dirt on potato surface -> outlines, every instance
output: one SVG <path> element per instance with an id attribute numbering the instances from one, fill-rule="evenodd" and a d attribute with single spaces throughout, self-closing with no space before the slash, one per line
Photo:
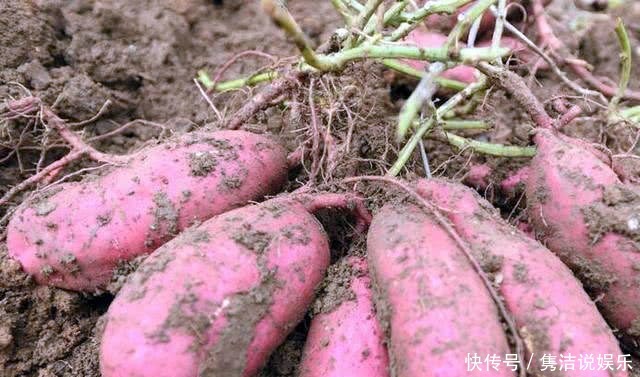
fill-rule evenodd
<path id="1" fill-rule="evenodd" d="M 296 55 L 293 45 L 263 13 L 257 0 L 7 0 L 0 2 L 0 96 L 3 101 L 32 94 L 70 123 L 92 120 L 72 128 L 101 151 L 117 154 L 129 153 L 167 135 L 201 129 L 217 129 L 257 91 L 251 88 L 212 96 L 212 100 L 224 121 L 219 120 L 192 80 L 201 68 L 211 74 L 234 55 L 247 50 L 258 50 L 282 59 Z M 284 103 L 259 113 L 243 126 L 245 130 L 276 135 L 292 151 L 315 136 L 308 98 L 313 98 L 317 123 L 330 130 L 331 138 L 320 135 L 322 165 L 315 168 L 309 160 L 290 174 L 289 190 L 310 180 L 319 185 L 346 177 L 384 172 L 395 160 L 399 147 L 394 141 L 394 120 L 404 100 L 416 85 L 416 81 L 390 72 L 372 62 L 353 64 L 343 72 L 302 80 Z M 86 295 L 34 284 L 7 255 L 5 242 L 0 240 L 0 375 L 10 377 L 99 376 L 98 351 L 102 317 L 114 297 L 109 293 Z M 574 54 L 589 61 L 598 76 L 605 76 L 615 83 L 618 76 L 618 49 L 611 16 L 576 11 L 570 0 L 555 0 L 549 9 L 554 30 Z M 54 162 L 66 153 L 66 147 L 46 139 L 51 136 L 33 119 L 0 124 L 0 195 L 33 174 L 36 165 Z M 495 158 L 459 151 L 443 142 L 436 132 L 426 143 L 433 174 L 463 181 L 471 166 L 484 163 L 490 167 L 489 184 L 479 190 L 511 220 L 517 222 L 522 212 L 521 191 L 506 197 L 497 186 L 509 173 L 526 164 L 528 159 Z M 530 145 L 531 120 L 502 90 L 494 89 L 481 100 L 472 119 L 484 119 L 492 125 L 491 131 L 461 133 L 476 139 L 515 145 Z M 567 98 L 585 109 L 583 116 L 567 126 L 565 133 L 608 146 L 614 154 L 634 148 L 637 132 L 624 124 L 607 124 L 606 111 L 579 98 Z M 289 0 L 288 7 L 317 47 L 342 23 L 329 1 Z M 305 319 L 273 355 L 261 375 L 265 377 L 295 376 L 310 318 Z M 518 68 L 552 116 L 556 116 L 551 100 L 558 95 L 573 95 L 550 71 L 539 71 L 533 76 L 529 65 Z M 349 221 L 333 216 L 319 216 L 331 237 L 334 260 L 343 255 L 348 248 Z M 629 5 L 612 13 L 625 18 L 636 60 L 640 58 L 640 3 L 631 1 Z M 228 79 L 249 74 L 274 63 L 264 57 L 248 56 L 233 64 L 222 77 Z M 361 185 L 373 209 L 390 199 L 390 195 L 378 185 Z M 408 179 L 425 174 L 418 154 L 406 166 L 402 174 Z M 67 167 L 67 172 L 96 167 L 96 163 L 83 160 Z M 0 210 L 0 217 L 19 204 L 30 191 L 26 191 Z M 640 65 L 636 64 L 631 77 L 640 78 Z M 139 120 L 117 133 L 109 133 L 134 120 Z M 635 79 L 630 86 L 639 90 L 640 81 Z M 41 153 L 41 146 L 47 144 L 47 154 Z"/>

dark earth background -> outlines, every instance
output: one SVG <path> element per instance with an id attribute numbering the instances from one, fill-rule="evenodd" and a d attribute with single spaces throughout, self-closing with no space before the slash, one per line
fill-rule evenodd
<path id="1" fill-rule="evenodd" d="M 96 120 L 81 127 L 84 138 L 104 134 L 133 119 L 147 120 L 94 144 L 98 149 L 118 154 L 130 152 L 173 132 L 186 132 L 200 127 L 217 128 L 220 124 L 192 81 L 199 68 L 210 72 L 236 54 L 245 50 L 259 50 L 281 57 L 296 55 L 293 46 L 262 12 L 258 1 L 162 0 L 70 0 L 0 1 L 0 96 L 4 100 L 26 95 L 18 82 L 71 123 L 93 117 L 108 99 L 112 103 Z M 0 376 L 99 376 L 97 348 L 99 343 L 100 320 L 112 299 L 111 293 L 85 295 L 33 284 L 7 256 L 4 241 L 0 245 Z M 354 148 L 340 160 L 334 177 L 374 173 L 394 160 L 397 147 L 384 135 L 393 131 L 393 118 L 416 82 L 390 74 L 372 63 L 361 63 L 325 80 L 336 85 L 339 100 L 350 106 L 356 119 L 352 142 Z M 619 57 L 611 17 L 577 11 L 570 1 L 555 0 L 550 9 L 553 28 L 571 50 L 594 66 L 595 73 L 617 81 Z M 487 119 L 495 129 L 479 137 L 495 142 L 527 145 L 530 120 L 501 91 L 492 91 L 474 119 Z M 435 140 L 427 144 L 437 174 L 463 180 L 470 164 L 485 162 L 495 168 L 491 180 L 496 183 L 511 169 L 524 164 L 525 160 L 510 160 L 458 155 L 449 147 Z M 608 128 L 601 108 L 587 106 L 586 114 L 568 127 L 568 132 L 594 142 L 602 142 L 615 152 L 630 148 L 637 131 L 617 126 Z M 327 39 L 341 23 L 328 0 L 290 0 L 290 10 L 316 45 Z M 278 135 L 291 151 L 303 140 L 284 112 L 277 108 L 260 113 L 244 128 Z M 303 322 L 271 359 L 263 374 L 267 376 L 294 376 L 308 322 Z M 0 194 L 29 176 L 40 154 L 27 148 L 2 163 L 0 174 Z M 628 0 L 629 6 L 614 12 L 624 17 L 630 33 L 636 61 L 640 58 L 640 3 Z M 549 72 L 539 72 L 536 77 L 527 77 L 542 102 L 566 91 Z M 251 96 L 251 89 L 216 96 L 213 101 L 227 117 Z M 343 254 L 349 240 L 344 241 L 345 224 L 324 219 L 336 255 Z M 224 78 L 252 73 L 266 62 L 249 56 L 231 67 Z M 521 211 L 515 199 L 490 189 L 482 192 L 506 213 Z M 343 140 L 347 127 L 336 118 L 335 136 Z M 408 165 L 408 177 L 423 173 L 417 160 Z M 51 148 L 46 161 L 53 161 L 65 153 L 63 148 Z M 640 88 L 640 65 L 635 65 L 631 87 Z M 15 131 L 0 124 L 0 141 Z M 372 202 L 384 200 L 385 194 L 371 192 Z M 304 170 L 291 182 L 304 181 Z M 10 151 L 0 145 L 0 159 Z M 322 94 L 328 99 L 337 97 L 335 92 Z M 296 96 L 303 98 L 307 93 L 303 90 Z M 11 206 L 21 203 L 18 196 Z"/>

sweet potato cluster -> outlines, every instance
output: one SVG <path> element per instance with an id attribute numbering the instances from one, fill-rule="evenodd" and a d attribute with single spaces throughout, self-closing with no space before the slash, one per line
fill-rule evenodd
<path id="1" fill-rule="evenodd" d="M 464 360 L 469 354 L 504 355 L 513 353 L 513 340 L 522 340 L 522 357 L 533 361 L 528 367 L 545 376 L 539 355 L 622 355 L 613 327 L 629 347 L 635 347 L 640 328 L 638 281 L 639 197 L 635 187 L 620 180 L 603 155 L 580 142 L 548 130 L 538 130 L 533 139 L 539 149 L 528 170 L 526 182 L 530 222 L 542 244 L 504 221 L 492 206 L 469 187 L 436 178 L 410 183 L 423 202 L 400 197 L 376 210 L 372 219 L 359 196 L 351 193 L 293 193 L 250 204 L 280 190 L 288 177 L 285 149 L 269 138 L 241 131 L 190 134 L 142 151 L 128 164 L 75 183 L 60 184 L 21 205 L 8 227 L 8 252 L 40 283 L 89 293 L 106 287 L 118 266 L 140 256 L 147 257 L 128 278 L 109 307 L 101 345 L 100 363 L 103 376 L 256 376 L 270 356 L 309 311 L 315 296 L 341 296 L 313 314 L 299 369 L 300 376 L 457 376 L 469 373 Z M 357 232 L 367 231 L 366 253 L 344 257 L 331 266 L 330 239 L 313 214 L 324 208 L 337 208 L 352 212 Z M 481 375 L 514 376 L 513 369 L 485 370 Z M 627 371 L 590 371 L 590 376 L 626 376 Z M 563 375 L 583 375 L 581 371 L 566 371 Z"/>

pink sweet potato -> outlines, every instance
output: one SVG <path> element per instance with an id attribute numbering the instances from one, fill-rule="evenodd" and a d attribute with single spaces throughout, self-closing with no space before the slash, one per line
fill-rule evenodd
<path id="1" fill-rule="evenodd" d="M 411 32 L 405 37 L 404 42 L 424 48 L 432 48 L 444 46 L 448 36 L 438 33 L 429 31 L 423 28 L 417 28 Z M 501 47 L 505 47 L 511 49 L 512 53 L 520 59 L 523 63 L 528 64 L 536 61 L 536 56 L 521 42 L 514 38 L 504 36 L 501 40 Z M 440 76 L 447 79 L 456 80 L 465 83 L 472 83 L 476 81 L 478 77 L 476 70 L 470 66 L 462 65 L 444 71 Z M 406 59 L 403 61 L 408 65 L 419 70 L 423 70 L 428 66 L 428 62 Z M 492 42 L 488 40 L 477 42 L 477 47 L 490 47 Z M 544 68 L 544 66 L 540 66 L 539 69 Z"/>
<path id="2" fill-rule="evenodd" d="M 357 256 L 343 260 L 331 268 L 327 278 L 328 286 L 324 290 L 325 296 L 318 299 L 321 304 L 318 309 L 319 313 L 314 316 L 307 338 L 300 367 L 300 377 L 389 377 L 389 362 L 382 329 L 377 319 L 373 305 L 370 281 L 365 260 Z"/>
<path id="3" fill-rule="evenodd" d="M 484 163 L 482 164 L 475 164 L 470 167 L 467 173 L 464 178 L 464 183 L 473 187 L 477 189 L 486 189 L 489 185 L 492 172 L 492 168 L 488 164 Z"/>
<path id="4" fill-rule="evenodd" d="M 345 205 L 354 204 L 343 196 L 328 194 L 323 197 L 278 198 L 226 212 L 184 232 L 152 253 L 129 278 L 109 308 L 100 351 L 101 372 L 104 377 L 149 377 L 254 376 L 272 352 L 303 317 L 314 296 L 314 289 L 322 280 L 330 258 L 328 240 L 322 226 L 308 211 L 316 209 L 318 200 L 337 199 Z"/>
<path id="5" fill-rule="evenodd" d="M 500 184 L 500 188 L 502 192 L 508 196 L 512 196 L 519 190 L 523 187 L 528 178 L 529 170 L 529 166 L 524 166 L 513 173 L 503 180 Z"/>
<path id="6" fill-rule="evenodd" d="M 580 147 L 580 143 L 570 142 L 567 137 L 558 137 L 550 130 L 538 130 L 534 138 L 538 151 L 532 162 L 526 189 L 529 217 L 538 237 L 549 249 L 553 251 L 574 271 L 597 302 L 604 316 L 614 328 L 620 329 L 625 338 L 633 340 L 630 344 L 635 346 L 640 336 L 640 281 L 639 277 L 640 263 L 640 217 L 638 213 L 640 198 L 636 187 L 622 184 L 612 169 L 598 157 L 587 149 Z"/>
<path id="7" fill-rule="evenodd" d="M 135 154 L 126 166 L 116 167 L 101 177 L 90 177 L 82 181 L 57 185 L 22 204 L 13 217 L 8 227 L 7 242 L 10 256 L 19 261 L 26 272 L 34 276 L 37 282 L 75 290 L 92 291 L 104 287 L 109 281 L 116 266 L 120 263 L 150 252 L 190 225 L 262 197 L 279 189 L 286 179 L 287 171 L 285 150 L 276 143 L 265 137 L 242 131 L 221 131 L 212 133 L 193 133 Z"/>
<path id="8" fill-rule="evenodd" d="M 388 332 L 392 371 L 392 375 L 400 377 L 463 376 L 468 374 L 465 359 L 470 355 L 504 355 L 510 353 L 497 309 L 481 280 L 462 251 L 446 231 L 421 209 L 411 204 L 389 204 L 376 213 L 368 233 L 368 257 L 376 294 L 377 311 L 383 325 Z M 473 376 L 515 376 L 508 368 L 501 367 L 496 370 L 473 371 Z"/>
<path id="9" fill-rule="evenodd" d="M 594 304 L 584 291 L 581 284 L 556 256 L 539 243 L 513 228 L 501 218 L 495 209 L 472 190 L 461 185 L 441 180 L 420 180 L 417 186 L 419 193 L 439 207 L 447 210 L 446 214 L 458 233 L 470 245 L 476 259 L 480 261 L 484 270 L 500 281 L 498 288 L 526 346 L 526 360 L 532 359 L 529 370 L 535 371 L 541 375 L 554 375 L 549 370 L 547 374 L 540 372 L 544 369 L 541 358 L 544 354 L 555 355 L 580 355 L 584 354 L 605 355 L 622 355 L 617 341 Z M 612 376 L 613 371 L 590 371 L 589 377 Z M 563 371 L 563 376 L 584 376 L 584 371 L 574 370 Z M 617 376 L 627 376 L 626 372 L 619 370 Z"/>
<path id="10" fill-rule="evenodd" d="M 403 41 L 423 48 L 440 47 L 446 42 L 447 37 L 438 33 L 428 31 L 422 28 L 419 28 L 412 31 Z M 443 72 L 440 76 L 444 78 L 460 81 L 466 83 L 471 83 L 476 81 L 477 77 L 475 68 L 468 66 L 457 66 Z M 411 60 L 406 59 L 404 62 L 414 68 L 420 70 L 424 70 L 428 63 L 423 61 Z"/>

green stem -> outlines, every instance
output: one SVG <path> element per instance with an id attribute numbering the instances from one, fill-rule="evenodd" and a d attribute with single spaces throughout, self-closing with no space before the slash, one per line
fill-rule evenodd
<path id="1" fill-rule="evenodd" d="M 359 2 L 356 0 L 347 0 L 349 6 L 357 12 L 359 13 L 363 11 L 364 10 L 364 6 Z"/>
<path id="2" fill-rule="evenodd" d="M 423 104 L 427 101 L 431 101 L 432 96 L 436 93 L 438 86 L 434 79 L 440 73 L 444 70 L 444 65 L 439 63 L 435 65 L 430 66 L 430 71 L 426 72 L 413 92 L 405 102 L 400 112 L 398 122 L 396 137 L 398 141 L 404 140 L 403 139 L 413 123 L 414 120 L 422 108 Z"/>
<path id="3" fill-rule="evenodd" d="M 315 65 L 308 62 L 311 65 L 322 71 L 334 71 L 342 69 L 346 63 L 355 60 L 367 58 L 400 58 L 418 60 L 449 62 L 453 61 L 473 63 L 479 61 L 491 61 L 507 55 L 510 51 L 508 48 L 501 48 L 497 51 L 492 51 L 491 47 L 475 48 L 462 48 L 456 56 L 449 56 L 445 47 L 427 48 L 421 48 L 409 45 L 370 45 L 368 44 L 328 55 L 319 55 Z"/>
<path id="4" fill-rule="evenodd" d="M 469 148 L 476 152 L 487 155 L 502 157 L 532 157 L 535 155 L 536 151 L 535 147 L 505 146 L 507 145 L 483 142 L 466 138 L 448 132 L 444 132 L 447 140 L 450 144 L 461 150 Z"/>
<path id="5" fill-rule="evenodd" d="M 407 15 L 408 17 L 408 22 L 421 22 L 425 18 L 430 15 L 438 13 L 442 13 L 451 14 L 458 10 L 461 7 L 469 3 L 474 0 L 440 0 L 438 1 L 427 1 L 423 7 L 412 13 Z"/>
<path id="6" fill-rule="evenodd" d="M 344 21 L 347 26 L 351 26 L 353 22 L 353 18 L 349 9 L 342 0 L 331 0 L 332 5 L 333 5 L 336 10 L 342 17 Z"/>
<path id="7" fill-rule="evenodd" d="M 266 13 L 269 14 L 276 24 L 286 32 L 293 40 L 296 46 L 300 51 L 305 61 L 310 65 L 316 67 L 321 66 L 318 56 L 313 49 L 309 40 L 295 20 L 284 6 L 277 0 L 262 0 L 262 6 Z"/>
<path id="8" fill-rule="evenodd" d="M 272 81 L 278 77 L 278 72 L 274 71 L 267 71 L 249 76 L 226 81 L 219 82 L 214 89 L 214 84 L 207 72 L 200 70 L 197 78 L 200 82 L 207 90 L 211 90 L 219 92 L 229 90 L 238 89 L 244 86 L 254 86 L 265 82 Z M 422 78 L 425 72 L 413 68 L 394 59 L 382 59 L 381 62 L 386 66 L 399 72 L 418 78 Z M 467 84 L 454 80 L 436 76 L 435 80 L 441 87 L 456 91 L 463 90 Z M 314 67 L 304 65 L 300 69 L 311 71 L 315 71 Z"/>
<path id="9" fill-rule="evenodd" d="M 384 23 L 385 26 L 389 24 L 393 19 L 397 17 L 402 13 L 409 3 L 409 0 L 403 0 L 398 2 L 393 5 L 386 11 L 383 19 Z"/>
<path id="10" fill-rule="evenodd" d="M 625 0 L 609 0 L 608 3 L 608 7 L 609 9 L 613 9 L 619 7 L 625 3 Z"/>
<path id="11" fill-rule="evenodd" d="M 640 122 L 640 106 L 635 106 L 635 107 L 619 109 L 615 108 L 610 114 L 608 120 L 609 124 L 617 123 L 622 121 L 629 122 L 633 123 L 636 127 L 640 126 L 640 125 L 636 124 Z"/>
<path id="12" fill-rule="evenodd" d="M 471 97 L 466 103 L 461 106 L 457 107 L 443 115 L 443 119 L 450 119 L 458 116 L 462 116 L 467 115 L 473 113 L 479 104 L 483 102 L 484 93 L 478 92 Z"/>
<path id="13" fill-rule="evenodd" d="M 492 36 L 492 48 L 497 49 L 500 45 L 504 27 L 504 22 L 506 15 L 506 0 L 498 0 L 498 7 L 496 19 L 495 24 L 494 32 Z"/>
<path id="14" fill-rule="evenodd" d="M 615 30 L 621 50 L 620 59 L 620 78 L 617 92 L 610 102 L 610 110 L 615 109 L 623 96 L 629 84 L 632 60 L 631 46 L 625 26 L 621 18 L 618 18 Z"/>
<path id="15" fill-rule="evenodd" d="M 446 47 L 430 48 L 421 48 L 409 45 L 379 45 L 367 44 L 328 55 L 316 54 L 307 38 L 289 12 L 276 0 L 262 0 L 263 8 L 282 29 L 291 37 L 298 48 L 307 64 L 323 72 L 336 71 L 340 70 L 350 61 L 366 58 L 404 58 L 417 60 L 440 61 L 448 62 L 452 61 L 467 62 L 473 63 L 479 61 L 494 60 L 508 54 L 510 50 L 506 48 L 501 48 L 496 51 L 491 48 L 464 48 L 452 55 Z M 377 3 L 381 0 L 370 0 L 371 5 Z M 480 0 L 484 1 L 496 1 L 494 0 Z"/>
<path id="16" fill-rule="evenodd" d="M 409 2 L 408 0 L 404 0 L 393 4 L 385 13 L 383 19 L 383 24 L 386 26 L 394 19 L 399 16 L 401 12 L 405 9 Z M 364 29 L 364 34 L 369 35 L 374 31 L 377 21 L 377 17 L 374 15 L 369 21 Z"/>
<path id="17" fill-rule="evenodd" d="M 215 85 L 215 84 L 211 79 L 207 72 L 203 70 L 199 70 L 197 73 L 197 80 L 208 90 L 212 90 Z"/>
<path id="18" fill-rule="evenodd" d="M 247 77 L 224 81 L 214 84 L 207 73 L 201 70 L 202 71 L 198 71 L 198 79 L 207 90 L 212 90 L 217 92 L 221 92 L 229 90 L 238 89 L 247 86 L 253 86 L 265 82 L 272 81 L 278 77 L 278 73 L 275 71 L 269 71 L 255 74 Z"/>
<path id="19" fill-rule="evenodd" d="M 382 59 L 381 62 L 387 67 L 401 73 L 417 78 L 422 78 L 425 73 L 423 70 L 419 70 L 412 67 L 397 60 L 393 59 Z M 439 76 L 435 78 L 435 80 L 439 86 L 457 91 L 463 90 L 467 84 L 456 80 L 449 79 Z"/>
<path id="20" fill-rule="evenodd" d="M 359 14 L 354 23 L 354 27 L 360 30 L 364 28 L 366 24 L 376 11 L 377 9 L 384 0 L 368 0 L 363 9 Z"/>
<path id="21" fill-rule="evenodd" d="M 461 7 L 472 1 L 473 0 L 442 0 L 438 1 L 427 1 L 423 7 L 413 13 L 405 14 L 405 22 L 403 23 L 394 31 L 389 39 L 391 41 L 397 41 L 403 38 L 422 23 L 423 20 L 430 15 L 440 13 L 452 14 Z"/>
<path id="22" fill-rule="evenodd" d="M 448 131 L 485 131 L 490 129 L 491 127 L 487 122 L 480 120 L 464 120 L 456 119 L 454 120 L 441 120 L 438 124 L 443 130 Z M 413 127 L 417 129 L 420 127 L 420 123 L 417 119 L 413 123 Z"/>
<path id="23" fill-rule="evenodd" d="M 486 122 L 481 120 L 457 120 L 443 120 L 439 123 L 441 127 L 445 130 L 486 130 L 490 129 L 490 125 Z"/>
<path id="24" fill-rule="evenodd" d="M 383 64 L 397 71 L 416 77 L 421 78 L 424 73 L 389 57 L 407 58 L 419 60 L 446 61 L 443 48 L 422 49 L 412 46 L 390 45 L 388 46 L 363 46 L 330 55 L 317 55 L 317 62 L 321 62 L 320 67 L 328 71 L 339 70 L 349 61 L 366 58 L 382 58 Z M 198 80 L 209 90 L 221 91 L 235 89 L 245 86 L 251 86 L 274 80 L 279 74 L 275 71 L 269 71 L 242 78 L 221 82 L 213 88 L 213 82 L 204 71 L 198 71 Z M 461 49 L 460 58 L 464 60 L 492 60 L 495 56 L 490 48 Z M 465 88 L 467 84 L 454 80 L 437 77 L 436 82 L 443 87 L 457 91 Z M 318 68 L 310 65 L 304 65 L 299 69 L 313 71 Z M 503 55 L 509 50 L 503 49 L 497 52 Z"/>
<path id="25" fill-rule="evenodd" d="M 457 49 L 459 39 L 469 28 L 473 22 L 485 12 L 485 11 L 498 0 L 478 0 L 464 15 L 461 20 L 460 19 L 449 34 L 448 38 L 444 46 L 449 49 L 453 48 Z"/>
<path id="26" fill-rule="evenodd" d="M 358 30 L 363 30 L 371 18 L 383 1 L 384 0 L 368 0 L 364 8 L 358 15 L 354 21 L 352 27 Z M 356 44 L 358 39 L 357 35 L 351 34 L 347 40 L 345 45 L 353 48 Z"/>
<path id="27" fill-rule="evenodd" d="M 402 169 L 412 154 L 419 142 L 427 132 L 434 124 L 434 119 L 438 119 L 451 110 L 465 99 L 477 92 L 486 88 L 487 82 L 486 77 L 483 76 L 476 82 L 469 85 L 463 90 L 457 93 L 439 107 L 436 111 L 434 115 L 424 122 L 420 124 L 416 131 L 399 152 L 397 159 L 387 173 L 388 176 L 396 176 Z"/>
<path id="28" fill-rule="evenodd" d="M 640 106 L 634 106 L 636 107 L 627 108 L 620 111 L 620 113 L 623 117 L 630 118 L 640 116 Z"/>

